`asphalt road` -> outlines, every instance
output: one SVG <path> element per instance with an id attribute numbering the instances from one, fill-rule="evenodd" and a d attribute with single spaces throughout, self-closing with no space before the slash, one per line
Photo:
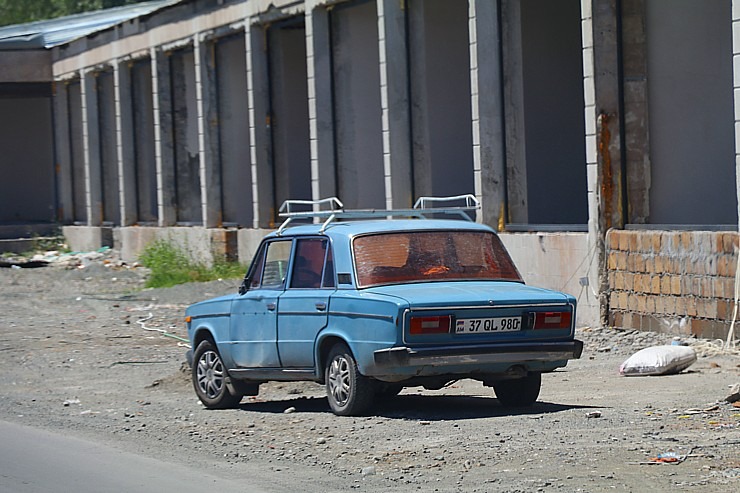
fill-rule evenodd
<path id="1" fill-rule="evenodd" d="M 0 421 L 0 491 L 19 493 L 59 491 L 81 493 L 124 492 L 153 492 L 176 491 L 180 493 L 211 491 L 254 493 L 261 491 L 247 484 L 224 479 L 202 471 L 121 451 L 104 445 L 3 421 Z"/>

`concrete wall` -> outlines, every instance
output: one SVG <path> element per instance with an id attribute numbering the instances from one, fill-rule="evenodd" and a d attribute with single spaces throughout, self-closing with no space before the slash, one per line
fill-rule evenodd
<path id="1" fill-rule="evenodd" d="M 341 4 L 330 12 L 334 103 L 337 192 L 347 208 L 381 208 L 385 206 L 385 189 L 383 163 L 383 145 L 382 138 L 377 9 L 375 1 L 370 2 Z"/>
<path id="2" fill-rule="evenodd" d="M 301 18 L 299 23 L 294 20 L 281 24 L 276 24 L 269 29 L 271 126 L 272 138 L 272 159 L 275 176 L 275 204 L 278 208 L 282 202 L 289 199 L 311 199 L 311 162 L 309 126 L 305 28 Z"/>
<path id="3" fill-rule="evenodd" d="M 196 96 L 195 63 L 193 50 L 189 48 L 175 51 L 169 56 L 170 64 L 170 81 L 172 105 L 173 140 L 175 169 L 174 174 L 175 182 L 176 222 L 198 224 L 202 221 L 200 158 L 199 153 L 197 100 Z"/>
<path id="4" fill-rule="evenodd" d="M 737 255 L 739 240 L 738 233 L 707 232 L 643 231 L 611 230 L 607 236 L 609 295 L 609 325 L 620 328 L 657 331 L 684 336 L 692 335 L 708 338 L 726 338 L 732 317 Z"/>
<path id="5" fill-rule="evenodd" d="M 456 195 L 473 191 L 473 140 L 472 131 L 470 61 L 468 24 L 468 6 L 466 0 L 410 0 L 409 5 L 409 59 L 415 195 Z"/>
<path id="6" fill-rule="evenodd" d="M 54 79 L 51 68 L 51 52 L 46 50 L 3 50 L 0 59 L 0 83 L 12 83 L 39 82 L 43 81 L 50 82 Z"/>
<path id="7" fill-rule="evenodd" d="M 144 58 L 132 62 L 129 66 L 131 82 L 131 96 L 134 149 L 136 190 L 136 221 L 140 223 L 147 223 L 156 222 L 158 217 L 154 127 L 154 110 L 152 98 L 152 72 L 150 59 Z"/>
<path id="8" fill-rule="evenodd" d="M 731 0 L 711 0 L 700 2 L 688 0 L 651 0 L 646 3 L 647 33 L 648 91 L 650 118 L 650 150 L 652 166 L 650 197 L 650 222 L 654 224 L 738 224 L 734 157 L 733 102 L 732 82 L 733 78 L 731 11 Z"/>
<path id="9" fill-rule="evenodd" d="M 103 211 L 102 222 L 113 225 L 120 225 L 120 214 L 119 177 L 117 147 L 115 104 L 115 91 L 114 76 L 112 70 L 99 72 L 96 76 L 96 84 L 98 116 L 98 129 L 100 149 L 99 154 L 101 170 Z"/>
<path id="10" fill-rule="evenodd" d="M 224 223 L 244 227 L 251 226 L 253 221 L 252 210 L 252 194 L 249 150 L 250 142 L 248 119 L 248 104 L 246 88 L 246 65 L 244 32 L 220 39 L 215 45 L 218 103 L 218 119 L 221 181 L 222 185 L 222 219 Z"/>
<path id="11" fill-rule="evenodd" d="M 582 109 L 584 104 L 583 83 L 583 65 L 581 49 L 580 2 L 576 0 L 554 2 L 547 0 L 521 0 L 521 23 L 523 102 L 522 108 L 525 132 L 525 153 L 527 200 L 527 222 L 538 224 L 586 224 L 588 220 L 586 185 L 585 129 Z"/>
<path id="12" fill-rule="evenodd" d="M 8 223 L 19 224 L 33 222 L 53 222 L 56 217 L 53 158 L 53 140 L 51 99 L 47 97 L 36 97 L 0 98 L 0 133 L 3 137 L 0 141 L 0 174 L 3 178 L 0 182 L 0 223 Z"/>
<path id="13" fill-rule="evenodd" d="M 527 284 L 565 292 L 577 298 L 577 327 L 594 326 L 599 317 L 599 298 L 597 290 L 598 286 L 589 278 L 590 272 L 596 263 L 596 250 L 589 242 L 588 233 L 498 233 Z"/>
<path id="14" fill-rule="evenodd" d="M 68 139 L 72 166 L 70 179 L 72 183 L 73 199 L 73 216 L 74 222 L 81 225 L 86 224 L 88 219 L 86 206 L 87 198 L 87 189 L 84 151 L 83 124 L 82 90 L 80 80 L 76 79 L 70 82 L 66 87 L 68 106 L 67 111 L 69 135 L 59 135 L 59 138 Z"/>

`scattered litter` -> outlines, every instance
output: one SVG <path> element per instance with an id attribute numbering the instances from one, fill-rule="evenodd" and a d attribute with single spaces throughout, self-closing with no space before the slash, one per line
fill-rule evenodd
<path id="1" fill-rule="evenodd" d="M 737 403 L 740 399 L 740 383 L 733 385 L 730 391 L 730 393 L 725 399 L 726 402 L 731 403 Z"/>
<path id="2" fill-rule="evenodd" d="M 681 457 L 680 455 L 674 452 L 665 452 L 667 453 L 662 453 L 657 456 L 649 459 L 651 462 L 668 463 L 676 463 L 680 461 Z"/>
<path id="3" fill-rule="evenodd" d="M 291 414 L 296 412 L 296 408 L 294 407 L 289 407 L 282 412 L 285 414 Z"/>
<path id="4" fill-rule="evenodd" d="M 679 464 L 683 462 L 690 456 L 694 449 L 694 447 L 691 447 L 686 454 L 682 455 L 674 451 L 669 451 L 661 453 L 645 462 L 641 462 L 638 464 L 644 465 L 667 464 Z"/>
<path id="5" fill-rule="evenodd" d="M 696 353 L 693 348 L 682 346 L 655 346 L 641 350 L 634 354 L 623 363 L 619 369 L 620 375 L 629 376 L 666 375 L 679 373 L 693 364 L 697 358 Z"/>
<path id="6" fill-rule="evenodd" d="M 361 473 L 363 477 L 376 474 L 376 470 L 375 466 L 370 466 L 362 468 Z"/>
<path id="7" fill-rule="evenodd" d="M 674 337 L 671 342 L 671 345 L 676 346 L 687 346 L 690 344 L 689 343 L 684 341 L 679 337 Z"/>
<path id="8" fill-rule="evenodd" d="M 598 418 L 602 417 L 602 415 L 601 411 L 593 411 L 589 412 L 585 415 L 587 419 Z"/>
<path id="9" fill-rule="evenodd" d="M 163 329 L 148 327 L 146 326 L 145 322 L 152 319 L 155 316 L 150 312 L 147 316 L 143 318 L 136 321 L 136 323 L 140 325 L 142 329 L 148 331 L 157 332 L 166 337 L 170 337 L 179 341 L 178 346 L 189 347 L 190 349 L 189 340 L 176 335 L 170 333 Z"/>
<path id="10" fill-rule="evenodd" d="M 81 402 L 79 399 L 75 398 L 71 399 L 68 399 L 63 402 L 63 406 L 67 407 L 73 404 L 78 404 L 78 406 Z"/>

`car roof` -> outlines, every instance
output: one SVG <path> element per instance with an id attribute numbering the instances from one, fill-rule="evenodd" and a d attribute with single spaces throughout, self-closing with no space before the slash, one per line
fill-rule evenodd
<path id="1" fill-rule="evenodd" d="M 348 237 L 372 233 L 383 233 L 405 231 L 440 230 L 456 230 L 493 232 L 492 228 L 486 225 L 460 220 L 438 219 L 372 219 L 370 220 L 358 220 L 339 222 L 333 222 L 326 226 L 322 224 L 294 224 L 278 233 L 277 231 L 272 233 L 267 237 L 286 237 L 321 234 L 334 237 Z"/>

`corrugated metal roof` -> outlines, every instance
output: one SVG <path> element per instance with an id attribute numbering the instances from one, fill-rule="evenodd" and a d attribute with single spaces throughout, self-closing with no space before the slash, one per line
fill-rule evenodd
<path id="1" fill-rule="evenodd" d="M 50 48 L 67 43 L 132 19 L 150 14 L 161 9 L 180 2 L 182 0 L 156 0 L 152 1 L 78 14 L 30 23 L 0 27 L 0 50 L 7 49 L 21 49 Z"/>

